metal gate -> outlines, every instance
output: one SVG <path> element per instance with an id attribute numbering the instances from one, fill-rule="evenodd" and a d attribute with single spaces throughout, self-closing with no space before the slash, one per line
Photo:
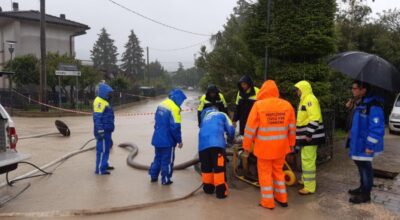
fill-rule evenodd
<path id="1" fill-rule="evenodd" d="M 326 110 L 322 112 L 323 116 L 323 117 L 325 132 L 326 137 L 325 144 L 319 146 L 318 149 L 317 164 L 320 164 L 329 161 L 333 156 L 334 133 L 335 129 L 335 114 L 334 110 Z"/>

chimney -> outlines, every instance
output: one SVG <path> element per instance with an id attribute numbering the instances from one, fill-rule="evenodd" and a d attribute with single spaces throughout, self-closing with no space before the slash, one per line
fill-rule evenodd
<path id="1" fill-rule="evenodd" d="M 12 7 L 13 7 L 13 11 L 18 11 L 19 9 L 19 4 L 17 2 L 13 2 Z"/>
<path id="2" fill-rule="evenodd" d="M 62 19 L 66 19 L 66 15 L 64 14 L 60 14 L 60 18 Z"/>

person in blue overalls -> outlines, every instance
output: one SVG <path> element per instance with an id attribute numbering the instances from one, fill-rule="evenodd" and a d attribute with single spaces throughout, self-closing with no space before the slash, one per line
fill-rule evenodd
<path id="1" fill-rule="evenodd" d="M 110 149 L 112 146 L 112 139 L 111 137 L 114 130 L 114 113 L 110 103 L 111 95 L 113 89 L 108 85 L 104 83 L 100 83 L 99 86 L 98 95 L 94 101 L 93 105 L 93 109 L 94 135 L 97 141 L 96 148 L 96 164 L 95 173 L 99 175 L 108 175 L 110 174 L 109 170 L 113 170 L 114 168 L 108 164 L 109 155 Z"/>
<path id="2" fill-rule="evenodd" d="M 154 160 L 149 170 L 149 174 L 151 178 L 151 182 L 157 182 L 161 171 L 161 183 L 164 185 L 169 185 L 173 183 L 171 179 L 173 172 L 173 167 L 175 156 L 175 147 L 182 148 L 183 146 L 181 134 L 181 117 L 180 113 L 181 109 L 180 107 L 186 98 L 186 97 L 182 90 L 178 89 L 174 89 L 169 94 L 168 98 L 158 105 L 155 115 L 155 122 L 154 131 L 152 139 L 152 144 L 155 148 L 155 155 Z"/>

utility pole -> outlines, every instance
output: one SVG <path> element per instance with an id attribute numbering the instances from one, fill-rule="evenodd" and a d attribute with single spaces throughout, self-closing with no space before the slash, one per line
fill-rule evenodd
<path id="1" fill-rule="evenodd" d="M 39 102 L 47 104 L 47 92 L 46 65 L 46 21 L 45 4 L 45 0 L 40 0 L 40 14 L 41 12 L 40 19 L 40 51 L 41 55 L 40 74 L 40 81 Z M 42 104 L 41 111 L 47 111 L 47 108 L 43 105 Z"/>
<path id="2" fill-rule="evenodd" d="M 149 47 L 146 47 L 147 55 L 147 76 L 148 84 L 150 87 L 150 76 L 149 61 Z"/>
<path id="3" fill-rule="evenodd" d="M 12 89 L 13 85 L 12 80 L 12 74 L 9 74 L 9 88 L 10 106 L 10 115 L 13 116 L 13 93 Z M 18 42 L 16 41 L 6 41 L 6 42 L 9 46 L 8 51 L 9 49 L 10 55 L 10 63 L 12 63 L 13 59 L 14 48 L 13 45 L 14 45 Z"/>
<path id="4" fill-rule="evenodd" d="M 265 61 L 264 76 L 264 80 L 266 80 L 268 79 L 269 63 L 269 45 L 266 45 L 265 52 Z M 267 5 L 267 35 L 271 34 L 270 33 L 270 28 L 271 10 L 271 1 L 273 0 L 268 0 Z"/>

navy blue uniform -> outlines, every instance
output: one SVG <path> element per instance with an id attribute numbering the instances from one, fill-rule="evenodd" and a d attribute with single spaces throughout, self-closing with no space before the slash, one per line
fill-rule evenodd
<path id="1" fill-rule="evenodd" d="M 93 109 L 94 135 L 97 141 L 96 148 L 96 164 L 95 173 L 101 175 L 106 173 L 109 165 L 108 162 L 110 149 L 112 145 L 112 140 L 111 136 L 114 129 L 114 113 L 112 108 L 109 102 L 110 94 L 113 91 L 111 87 L 103 83 L 99 85 L 99 90 L 98 95 L 94 101 L 93 105 Z"/>

